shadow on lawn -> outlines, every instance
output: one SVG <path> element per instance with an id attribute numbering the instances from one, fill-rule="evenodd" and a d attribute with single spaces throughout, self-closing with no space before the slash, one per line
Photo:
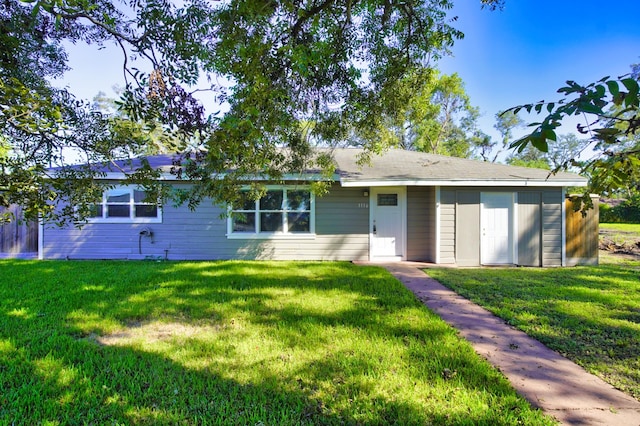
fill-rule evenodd
<path id="1" fill-rule="evenodd" d="M 338 264 L 334 267 L 321 263 L 298 264 L 250 263 L 138 263 L 123 276 L 120 262 L 15 262 L 0 264 L 0 272 L 8 271 L 0 288 L 1 320 L 4 326 L 0 331 L 0 376 L 3 390 L 0 399 L 0 421 L 18 424 L 50 422 L 100 424 L 117 422 L 167 424 L 186 423 L 201 424 L 351 424 L 420 423 L 451 424 L 453 410 L 465 408 L 444 406 L 429 413 L 392 395 L 370 397 L 371 402 L 359 407 L 359 398 L 374 392 L 367 379 L 377 360 L 368 358 L 365 350 L 346 353 L 341 349 L 330 351 L 334 343 L 318 335 L 313 342 L 327 349 L 326 357 L 304 362 L 291 371 L 273 364 L 287 364 L 287 358 L 257 358 L 251 368 L 262 369 L 258 377 L 231 378 L 227 370 L 243 354 L 240 348 L 221 342 L 189 338 L 159 342 L 171 356 L 158 350 L 129 345 L 100 346 L 92 336 L 108 334 L 112 326 L 135 327 L 144 322 L 169 320 L 189 324 L 219 326 L 222 333 L 229 324 L 245 320 L 265 327 L 286 350 L 302 349 L 311 332 L 319 328 L 348 328 L 371 338 L 405 345 L 406 362 L 412 362 L 412 381 L 442 381 L 442 370 L 421 369 L 429 360 L 418 347 L 445 341 L 455 333 L 443 324 L 431 327 L 395 320 L 390 314 L 421 306 L 408 291 L 381 269 Z M 479 374 L 473 366 L 477 359 L 470 349 L 452 352 L 440 361 L 441 367 L 461 372 L 455 386 L 486 392 L 488 384 L 501 395 L 513 395 L 512 389 L 494 373 Z M 288 304 L 288 299 L 302 291 L 320 295 L 325 292 L 345 298 L 345 305 L 324 311 L 311 305 Z M 468 424 L 500 424 L 492 410 L 461 415 Z M 325 395 L 321 384 L 329 380 L 339 392 L 350 395 L 349 403 L 343 395 Z M 512 397 L 505 397 L 507 409 L 518 410 Z M 475 371 L 465 377 L 465 367 Z M 181 355 L 190 362 L 177 362 Z"/>

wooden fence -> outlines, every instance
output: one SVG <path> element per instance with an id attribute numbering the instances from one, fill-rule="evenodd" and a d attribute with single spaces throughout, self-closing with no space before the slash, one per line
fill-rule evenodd
<path id="1" fill-rule="evenodd" d="M 565 200 L 566 214 L 566 257 L 567 265 L 572 266 L 580 264 L 585 265 L 597 265 L 599 252 L 598 248 L 599 228 L 599 208 L 597 196 L 592 196 L 594 208 L 586 211 L 586 216 L 583 216 L 582 212 L 573 210 L 573 205 L 570 199 Z"/>
<path id="2" fill-rule="evenodd" d="M 14 257 L 23 258 L 33 258 L 37 257 L 38 247 L 38 224 L 35 222 L 24 223 L 13 220 L 11 222 L 0 224 L 0 258 Z M 8 212 L 13 214 L 17 218 L 21 217 L 21 208 L 18 206 L 12 206 L 8 209 L 0 208 L 0 216 Z"/>

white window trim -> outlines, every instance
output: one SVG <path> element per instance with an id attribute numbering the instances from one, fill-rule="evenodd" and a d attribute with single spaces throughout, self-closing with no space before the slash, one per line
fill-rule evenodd
<path id="1" fill-rule="evenodd" d="M 227 232 L 226 236 L 228 239 L 257 240 L 311 240 L 316 238 L 315 229 L 315 195 L 309 186 L 291 185 L 267 185 L 266 190 L 282 190 L 285 194 L 283 194 L 283 202 L 286 200 L 286 191 L 292 190 L 295 191 L 308 191 L 310 194 L 310 231 L 305 233 L 273 232 L 233 232 L 233 224 L 231 215 L 232 211 L 232 206 L 228 206 L 227 225 Z M 259 200 L 256 200 L 256 226 L 259 226 L 259 215 L 261 211 L 259 208 Z M 283 228 L 286 229 L 286 213 L 283 217 Z M 267 212 L 272 210 L 263 210 Z"/>
<path id="2" fill-rule="evenodd" d="M 158 213 L 157 217 L 135 217 L 135 205 L 151 205 L 151 203 L 136 203 L 134 197 L 134 190 L 142 190 L 138 187 L 134 186 L 116 186 L 103 192 L 101 203 L 103 217 L 93 217 L 87 218 L 88 223 L 161 223 L 163 214 L 161 205 L 157 204 Z M 125 190 L 125 189 L 129 191 L 130 195 L 129 200 L 129 217 L 106 217 L 107 211 L 107 196 L 110 190 Z"/>

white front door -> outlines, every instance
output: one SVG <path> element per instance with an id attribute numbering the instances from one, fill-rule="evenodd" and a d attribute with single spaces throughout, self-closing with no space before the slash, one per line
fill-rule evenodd
<path id="1" fill-rule="evenodd" d="M 370 200 L 371 209 L 370 238 L 370 256 L 372 260 L 400 260 L 404 257 L 405 245 L 406 187 L 380 187 L 371 189 Z"/>
<path id="2" fill-rule="evenodd" d="M 514 202 L 512 193 L 483 193 L 481 195 L 482 210 L 481 208 L 481 263 L 488 265 L 509 264 L 513 264 L 513 239 L 512 235 L 513 221 L 513 208 Z"/>

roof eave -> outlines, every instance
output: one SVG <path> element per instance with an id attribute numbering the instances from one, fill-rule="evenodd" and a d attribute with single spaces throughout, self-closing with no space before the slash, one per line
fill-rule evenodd
<path id="1" fill-rule="evenodd" d="M 283 176 L 281 180 L 286 181 L 337 181 L 339 176 L 335 176 L 332 178 L 327 178 L 315 173 L 311 173 L 307 174 L 287 174 Z M 128 178 L 129 174 L 118 172 L 109 172 L 100 176 L 97 180 L 125 180 Z M 158 179 L 164 181 L 177 181 L 179 182 L 184 181 L 188 183 L 189 179 L 178 178 L 175 174 L 167 173 L 162 173 Z M 244 181 L 273 181 L 273 179 L 261 176 L 249 176 L 240 179 Z M 224 176 L 224 174 L 218 174 L 220 178 Z"/>
<path id="2" fill-rule="evenodd" d="M 504 180 L 496 179 L 484 180 L 480 179 L 476 180 L 453 180 L 437 179 L 423 180 L 419 179 L 413 180 L 401 180 L 379 179 L 359 180 L 341 179 L 340 182 L 342 187 L 370 187 L 393 186 L 442 186 L 465 187 L 481 187 L 490 186 L 513 187 L 583 187 L 587 186 L 587 180 L 577 180 L 573 179 L 569 180 L 553 179 L 555 180 L 526 179 L 516 180 L 518 179 Z"/>

